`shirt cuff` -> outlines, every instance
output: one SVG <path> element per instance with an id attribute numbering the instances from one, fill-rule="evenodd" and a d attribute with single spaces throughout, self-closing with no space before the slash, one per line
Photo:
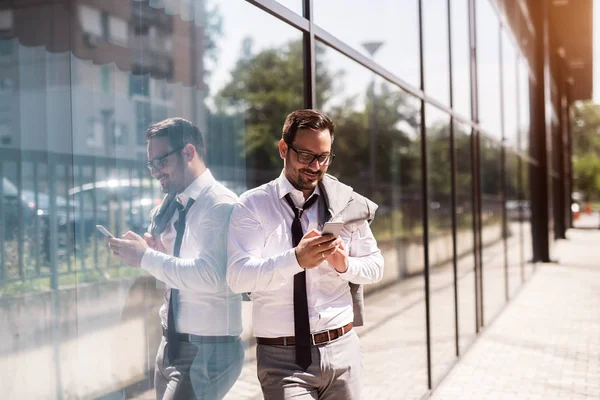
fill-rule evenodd
<path id="1" fill-rule="evenodd" d="M 277 269 L 278 273 L 282 275 L 284 278 L 288 279 L 292 277 L 296 274 L 305 270 L 299 265 L 295 252 L 295 248 L 293 248 L 280 255 L 276 261 L 276 264 L 280 266 Z"/>
<path id="2" fill-rule="evenodd" d="M 141 262 L 141 268 L 145 270 L 154 276 L 156 276 L 156 272 L 162 268 L 163 264 L 163 256 L 164 254 L 151 248 L 147 248 L 144 253 Z"/>
<path id="3" fill-rule="evenodd" d="M 356 278 L 358 275 L 360 271 L 360 264 L 359 260 L 353 259 L 355 258 L 348 257 L 348 266 L 347 270 L 343 273 L 338 273 L 339 276 L 343 279 L 349 282 Z"/>

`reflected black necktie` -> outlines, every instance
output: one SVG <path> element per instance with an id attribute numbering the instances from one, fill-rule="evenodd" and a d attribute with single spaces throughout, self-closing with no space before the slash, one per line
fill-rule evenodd
<path id="1" fill-rule="evenodd" d="M 174 308 L 178 300 L 178 296 L 179 290 L 171 287 L 168 305 L 167 335 L 168 351 L 168 355 L 171 362 L 175 359 L 178 353 L 178 343 L 176 335 L 174 312 Z M 174 246 L 173 256 L 179 257 L 184 231 L 185 233 L 185 223 L 186 215 L 188 211 L 194 203 L 194 199 L 190 198 L 185 208 L 179 203 L 177 203 L 179 211 L 178 219 L 174 224 L 176 232 L 176 238 Z"/>
<path id="2" fill-rule="evenodd" d="M 299 367 L 306 371 L 312 362 L 311 351 L 310 328 L 307 299 L 306 280 L 306 271 L 299 272 L 294 277 L 294 317 L 295 339 L 296 362 Z M 292 223 L 292 236 L 293 246 L 296 247 L 303 237 L 303 232 L 301 224 L 301 219 L 302 213 L 316 202 L 318 195 L 313 195 L 304 205 L 302 209 L 298 209 L 293 202 L 289 194 L 286 194 L 285 199 L 292 209 L 294 213 L 295 217 Z"/>

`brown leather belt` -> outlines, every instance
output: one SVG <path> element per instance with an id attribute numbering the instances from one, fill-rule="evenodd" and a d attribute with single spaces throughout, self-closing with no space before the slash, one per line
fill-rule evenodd
<path id="1" fill-rule="evenodd" d="M 340 328 L 315 333 L 311 334 L 311 340 L 313 345 L 326 344 L 348 333 L 353 327 L 352 323 L 348 323 L 348 324 Z M 257 337 L 256 340 L 258 344 L 275 346 L 291 346 L 295 345 L 295 339 L 294 335 L 289 337 L 283 337 L 271 338 Z"/>
<path id="2" fill-rule="evenodd" d="M 235 341 L 239 339 L 239 336 L 203 336 L 191 334 L 181 333 L 176 333 L 176 337 L 178 341 L 182 342 L 195 343 L 230 343 Z M 163 336 L 167 339 L 167 328 L 162 327 L 163 331 Z"/>

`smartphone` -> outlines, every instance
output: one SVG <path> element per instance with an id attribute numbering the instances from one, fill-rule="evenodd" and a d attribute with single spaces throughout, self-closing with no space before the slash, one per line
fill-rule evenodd
<path id="1" fill-rule="evenodd" d="M 114 238 L 114 235 L 109 232 L 104 226 L 100 225 L 96 225 L 96 228 L 107 238 Z"/>
<path id="2" fill-rule="evenodd" d="M 335 238 L 339 237 L 340 234 L 344 226 L 344 222 L 326 222 L 323 228 L 322 235 L 328 234 L 332 234 Z"/>

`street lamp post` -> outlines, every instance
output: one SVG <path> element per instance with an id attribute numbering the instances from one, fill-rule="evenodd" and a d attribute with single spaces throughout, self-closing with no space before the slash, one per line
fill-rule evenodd
<path id="1" fill-rule="evenodd" d="M 367 95 L 368 101 L 370 105 L 368 109 L 368 123 L 369 145 L 369 164 L 370 186 L 370 196 L 373 197 L 376 189 L 376 148 L 377 142 L 375 126 L 375 115 L 374 111 L 375 101 L 375 74 L 373 72 Z M 373 59 L 375 54 L 383 44 L 382 42 L 371 41 L 373 42 L 365 42 L 361 45 L 369 54 Z"/>

